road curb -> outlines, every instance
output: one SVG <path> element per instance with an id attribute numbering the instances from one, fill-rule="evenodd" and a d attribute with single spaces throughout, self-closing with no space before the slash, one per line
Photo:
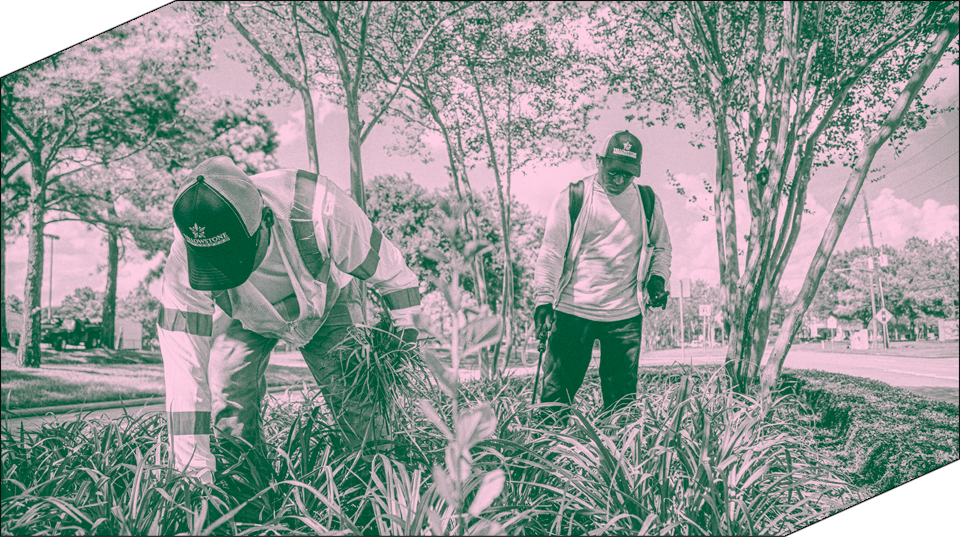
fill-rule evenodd
<path id="1" fill-rule="evenodd" d="M 49 414 L 61 414 L 119 408 L 125 408 L 140 407 L 152 404 L 165 404 L 165 397 L 152 397 L 135 399 L 63 405 L 31 408 L 19 410 L 15 409 L 0 411 L 0 419 L 32 417 Z M 273 393 L 285 391 L 291 389 L 301 388 L 304 384 L 294 384 L 296 385 L 276 386 L 267 388 L 267 393 Z"/>

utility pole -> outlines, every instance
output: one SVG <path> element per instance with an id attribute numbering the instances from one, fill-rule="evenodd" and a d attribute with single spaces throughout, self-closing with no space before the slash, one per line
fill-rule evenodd
<path id="1" fill-rule="evenodd" d="M 863 200 L 869 238 L 870 244 L 870 253 L 871 265 L 870 269 L 871 279 L 870 285 L 872 308 L 874 317 L 871 322 L 873 322 L 875 339 L 877 340 L 876 311 L 873 287 L 873 278 L 874 274 L 877 270 L 877 264 L 880 260 L 874 261 L 877 251 L 875 246 L 866 193 L 864 190 L 863 195 Z M 881 323 L 883 326 L 883 345 L 885 349 L 889 347 L 889 343 L 886 323 Z M 881 309 L 885 309 L 883 293 L 882 292 L 882 283 L 880 283 L 881 305 Z M 878 281 L 881 276 L 877 274 Z"/>
<path id="2" fill-rule="evenodd" d="M 50 238 L 50 266 L 48 288 L 48 313 L 47 318 L 48 322 L 52 322 L 52 299 L 53 277 L 53 256 L 54 240 L 59 240 L 61 237 L 50 234 L 44 234 L 45 237 Z"/>

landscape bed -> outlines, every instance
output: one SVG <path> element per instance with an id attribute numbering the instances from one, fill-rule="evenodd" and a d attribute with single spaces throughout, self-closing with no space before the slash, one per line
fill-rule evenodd
<path id="1" fill-rule="evenodd" d="M 613 416 L 596 416 L 600 388 L 593 372 L 581 390 L 579 407 L 566 426 L 545 426 L 530 417 L 530 377 L 468 382 L 459 389 L 460 419 L 454 421 L 450 398 L 430 386 L 418 388 L 411 398 L 396 400 L 394 445 L 383 453 L 338 450 L 337 432 L 327 425 L 315 400 L 272 405 L 266 409 L 267 464 L 252 464 L 225 441 L 214 445 L 227 464 L 211 488 L 167 470 L 166 427 L 162 415 L 108 422 L 75 422 L 44 426 L 38 433 L 2 430 L 2 534 L 228 534 L 377 533 L 398 535 L 473 532 L 521 534 L 786 534 L 958 458 L 957 406 L 927 400 L 877 382 L 821 372 L 787 371 L 780 403 L 765 418 L 751 398 L 730 393 L 710 368 L 642 368 L 640 400 Z M 424 415 L 416 398 L 426 398 L 455 436 L 472 435 L 469 468 L 457 491 L 449 491 L 435 481 L 452 441 Z M 488 408 L 494 421 L 486 436 L 463 432 L 465 416 L 476 416 Z M 502 476 L 502 490 L 487 502 L 484 496 L 490 475 Z"/>

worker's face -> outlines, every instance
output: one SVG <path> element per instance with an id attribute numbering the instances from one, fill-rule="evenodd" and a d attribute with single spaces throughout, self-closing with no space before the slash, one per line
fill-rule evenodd
<path id="1" fill-rule="evenodd" d="M 611 166 L 616 166 L 616 161 L 611 161 L 598 156 L 597 161 L 601 185 L 608 194 L 614 195 L 618 195 L 625 191 L 633 182 L 635 178 L 633 174 L 627 171 L 619 169 L 615 169 Z"/>

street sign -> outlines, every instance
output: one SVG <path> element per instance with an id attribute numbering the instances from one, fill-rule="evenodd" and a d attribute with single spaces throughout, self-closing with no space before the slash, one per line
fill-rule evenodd
<path id="1" fill-rule="evenodd" d="M 834 316 L 830 316 L 826 321 L 826 325 L 828 329 L 837 329 L 838 325 L 838 321 Z"/>
<path id="2" fill-rule="evenodd" d="M 712 313 L 712 304 L 707 304 L 705 305 L 699 305 L 699 316 L 704 317 L 710 317 Z"/>
<path id="3" fill-rule="evenodd" d="M 893 319 L 893 315 L 889 311 L 884 308 L 880 308 L 882 309 L 877 313 L 876 317 L 877 321 L 882 322 L 880 323 L 886 324 Z"/>

